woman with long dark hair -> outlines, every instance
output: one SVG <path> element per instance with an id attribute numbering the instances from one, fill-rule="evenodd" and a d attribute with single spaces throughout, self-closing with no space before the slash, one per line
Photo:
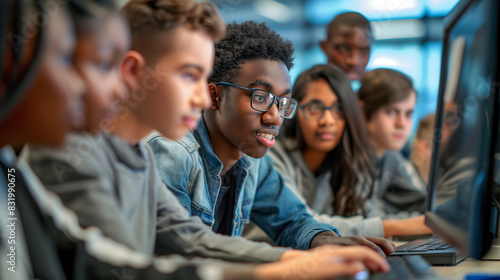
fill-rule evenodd
<path id="1" fill-rule="evenodd" d="M 293 97 L 302 102 L 296 118 L 286 123 L 277 144 L 270 152 L 277 169 L 284 178 L 288 185 L 306 204 L 310 213 L 321 222 L 335 225 L 343 235 L 388 236 L 421 234 L 431 232 L 423 223 L 423 217 L 400 220 L 382 220 L 386 215 L 379 207 L 376 184 L 379 174 L 374 164 L 376 157 L 371 146 L 365 123 L 356 97 L 351 88 L 349 80 L 340 68 L 329 65 L 319 65 L 303 72 L 297 79 L 293 88 Z"/>

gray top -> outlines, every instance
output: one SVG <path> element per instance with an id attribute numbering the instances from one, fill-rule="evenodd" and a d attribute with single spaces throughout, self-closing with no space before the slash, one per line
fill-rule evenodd
<path id="1" fill-rule="evenodd" d="M 370 201 L 365 204 L 365 211 L 372 217 L 365 219 L 360 215 L 349 217 L 334 215 L 333 205 L 334 197 L 330 184 L 331 172 L 324 173 L 317 177 L 312 173 L 304 161 L 302 156 L 299 150 L 287 149 L 282 141 L 277 141 L 269 153 L 273 160 L 275 169 L 279 172 L 284 179 L 287 187 L 293 191 L 307 206 L 307 210 L 314 218 L 320 222 L 329 224 L 337 228 L 343 236 L 350 236 L 357 235 L 383 237 L 384 233 L 381 219 L 377 217 L 378 213 L 373 213 L 376 209 L 376 204 Z M 258 235 L 254 229 L 249 236 L 253 239 L 262 241 L 263 237 Z M 287 145 L 294 145 L 291 141 Z"/>
<path id="2" fill-rule="evenodd" d="M 269 153 L 273 160 L 275 169 L 281 174 L 289 188 L 307 205 L 307 210 L 317 221 L 335 226 L 343 236 L 359 235 L 366 236 L 384 237 L 382 219 L 401 219 L 416 216 L 421 214 L 418 207 L 423 207 L 425 200 L 425 190 L 419 190 L 413 183 L 409 174 L 405 168 L 403 156 L 395 152 L 388 152 L 383 159 L 378 162 L 380 169 L 380 177 L 375 180 L 374 195 L 362 206 L 367 218 L 361 215 L 346 217 L 335 215 L 333 205 L 335 198 L 330 184 L 331 172 L 326 172 L 318 176 L 314 175 L 304 161 L 300 151 L 294 148 L 296 143 L 289 138 L 284 141 L 277 141 Z M 269 241 L 265 234 L 252 224 L 245 228 L 245 236 L 251 240 Z"/>
<path id="3" fill-rule="evenodd" d="M 0 221 L 2 221 L 2 226 L 0 226 L 0 279 L 19 280 L 32 279 L 32 273 L 31 264 L 29 259 L 23 230 L 21 217 L 16 209 L 16 188 L 18 177 L 21 176 L 18 168 L 9 168 L 6 175 L 0 167 Z M 0 162 L 9 162 L 14 167 L 16 159 L 12 150 L 8 147 L 0 148 Z"/>
<path id="4" fill-rule="evenodd" d="M 87 267 L 93 271 L 92 275 L 99 275 L 98 279 L 107 279 L 117 274 L 128 277 L 132 274 L 139 277 L 148 275 L 148 279 L 164 279 L 170 275 L 184 275 L 180 270 L 191 268 L 190 279 L 246 279 L 252 275 L 251 266 L 236 265 L 227 263 L 197 259 L 190 260 L 177 255 L 168 256 L 154 259 L 142 253 L 133 251 L 127 247 L 103 236 L 102 232 L 95 227 L 84 229 L 79 226 L 76 215 L 64 206 L 58 196 L 46 189 L 25 161 L 26 155 L 24 149 L 21 157 L 18 161 L 10 147 L 5 147 L 0 150 L 0 161 L 14 167 L 17 176 L 24 178 L 25 186 L 28 191 L 27 195 L 33 199 L 34 207 L 40 211 L 32 211 L 32 215 L 44 220 L 39 214 L 45 217 L 44 228 L 49 231 L 49 235 L 44 235 L 47 246 L 61 246 L 70 251 L 72 250 L 66 247 L 78 246 L 79 250 L 75 267 Z M 7 276 L 1 273 L 2 279 L 32 279 L 25 275 L 30 274 L 29 267 L 25 267 L 23 263 L 28 254 L 25 250 L 17 251 L 18 255 L 16 259 L 16 273 L 5 272 Z M 47 273 L 45 265 L 52 263 L 45 261 L 45 257 L 54 257 L 53 255 L 43 256 L 41 254 L 34 258 L 38 272 L 48 276 L 61 276 L 51 271 Z M 16 240 L 17 250 L 26 244 L 21 231 L 16 231 Z M 38 232 L 31 232 L 24 237 L 36 236 Z M 21 198 L 20 194 L 25 192 L 18 192 L 16 198 Z M 131 270 L 124 271 L 123 267 L 127 267 Z M 53 237 L 57 235 L 57 240 Z M 40 250 L 35 248 L 35 252 Z"/>
<path id="5" fill-rule="evenodd" d="M 156 168 L 150 149 L 142 143 L 132 147 L 114 135 L 108 134 L 93 136 L 86 134 L 74 134 L 69 137 L 64 147 L 56 150 L 52 149 L 31 147 L 28 156 L 33 169 L 41 178 L 47 188 L 59 195 L 65 205 L 76 213 L 83 227 L 96 226 L 102 230 L 105 235 L 136 250 L 148 254 L 176 254 L 216 258 L 234 261 L 257 262 L 277 261 L 285 249 L 247 241 L 243 238 L 227 237 L 215 234 L 196 217 L 190 217 L 186 210 L 164 184 Z"/>
<path id="6" fill-rule="evenodd" d="M 375 187 L 375 193 L 379 200 L 379 205 L 382 217 L 386 219 L 397 219 L 413 217 L 421 214 L 425 211 L 426 190 L 415 185 L 411 175 L 406 166 L 405 160 L 399 151 L 388 151 L 377 163 L 380 174 Z"/>

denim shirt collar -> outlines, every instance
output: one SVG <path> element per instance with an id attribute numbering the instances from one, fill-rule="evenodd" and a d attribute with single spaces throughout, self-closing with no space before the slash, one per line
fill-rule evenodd
<path id="1" fill-rule="evenodd" d="M 214 152 L 209 136 L 208 129 L 203 116 L 197 128 L 193 133 L 197 141 L 200 145 L 200 152 L 203 153 L 211 170 L 216 172 L 219 175 L 223 168 L 222 162 L 219 159 Z M 252 161 L 250 157 L 246 155 L 244 155 L 235 163 L 235 167 L 239 167 L 238 169 L 246 170 L 252 165 Z"/>

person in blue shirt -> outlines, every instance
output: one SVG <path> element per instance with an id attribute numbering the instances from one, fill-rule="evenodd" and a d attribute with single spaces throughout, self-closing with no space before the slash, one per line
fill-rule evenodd
<path id="1" fill-rule="evenodd" d="M 273 167 L 273 163 L 267 152 L 273 145 L 285 118 L 289 119 L 293 117 L 299 105 L 297 100 L 291 98 L 291 84 L 289 71 L 293 64 L 293 47 L 291 41 L 286 41 L 264 24 L 249 22 L 228 24 L 226 37 L 216 44 L 214 68 L 208 87 L 211 98 L 210 108 L 204 112 L 197 128 L 179 141 L 171 141 L 156 133 L 150 134 L 145 140 L 151 147 L 163 180 L 191 214 L 197 216 L 215 232 L 232 236 L 241 236 L 244 225 L 252 221 L 264 230 L 276 245 L 302 249 L 312 248 L 325 244 L 362 244 L 390 255 L 394 249 L 394 245 L 382 238 L 340 237 L 335 227 L 317 222 L 308 212 L 304 204 L 284 184 L 283 179 Z"/>
<path id="2" fill-rule="evenodd" d="M 0 279 L 18 280 L 35 279 L 63 280 L 70 279 L 211 279 L 282 279 L 286 278 L 323 279 L 339 276 L 353 275 L 360 270 L 388 271 L 387 263 L 375 253 L 360 247 L 340 248 L 336 246 L 323 246 L 286 261 L 255 265 L 217 262 L 213 260 L 189 259 L 176 255 L 156 257 L 133 250 L 124 244 L 116 242 L 96 227 L 81 228 L 76 214 L 64 206 L 57 195 L 47 190 L 21 155 L 17 157 L 13 150 L 20 151 L 27 144 L 55 148 L 64 143 L 69 132 L 96 124 L 95 120 L 108 116 L 99 110 L 94 115 L 95 119 L 85 118 L 84 102 L 94 110 L 108 103 L 114 87 L 109 87 L 119 83 L 115 76 L 108 73 L 116 71 L 115 67 L 92 67 L 98 64 L 115 66 L 119 61 L 110 56 L 101 59 L 103 42 L 126 43 L 118 39 L 124 34 L 119 31 L 115 36 L 104 33 L 112 29 L 123 32 L 125 28 L 117 29 L 117 15 L 103 6 L 107 0 L 72 0 L 64 4 L 49 0 L 42 1 L 34 0 L 24 1 L 0 1 L 0 32 L 11 35 L 23 40 L 24 45 L 15 44 L 6 36 L 0 36 L 0 66 L 0 209 L 0 218 L 5 221 L 9 220 L 9 226 L 0 227 Z M 44 24 L 34 24 L 30 30 L 20 30 L 25 19 L 34 19 L 37 15 L 45 19 Z M 186 104 L 193 99 L 169 98 L 176 105 Z M 180 91 L 173 92 L 180 96 L 192 92 L 183 86 Z M 96 81 L 102 81 L 99 93 L 95 91 Z M 209 17 L 218 15 L 198 8 Z M 95 34 L 86 28 L 102 28 Z M 197 48 L 202 52 L 211 53 L 209 48 Z M 234 251 L 240 253 L 244 250 L 237 245 Z M 90 67 L 85 73 L 78 65 Z M 175 0 L 177 4 L 185 4 L 187 0 Z M 168 206 L 178 206 L 174 198 Z M 190 31 L 205 37 L 198 29 Z M 212 67 L 202 68 L 203 73 L 208 72 Z M 57 11 L 47 17 L 46 11 Z M 213 39 L 207 35 L 207 45 Z M 102 74 L 90 77 L 85 74 Z M 173 0 L 163 0 L 171 5 Z M 108 48 L 104 48 L 104 54 L 108 54 Z M 310 271 L 311 263 L 316 268 Z M 87 204 L 91 209 L 96 205 Z M 110 214 L 101 212 L 96 215 Z M 75 35 L 73 22 L 77 30 Z"/>

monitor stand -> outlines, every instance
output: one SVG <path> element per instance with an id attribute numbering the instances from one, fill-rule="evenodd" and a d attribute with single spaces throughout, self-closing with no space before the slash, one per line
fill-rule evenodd
<path id="1" fill-rule="evenodd" d="M 500 238 L 494 238 L 492 242 L 491 248 L 485 256 L 483 256 L 482 260 L 500 260 Z"/>

